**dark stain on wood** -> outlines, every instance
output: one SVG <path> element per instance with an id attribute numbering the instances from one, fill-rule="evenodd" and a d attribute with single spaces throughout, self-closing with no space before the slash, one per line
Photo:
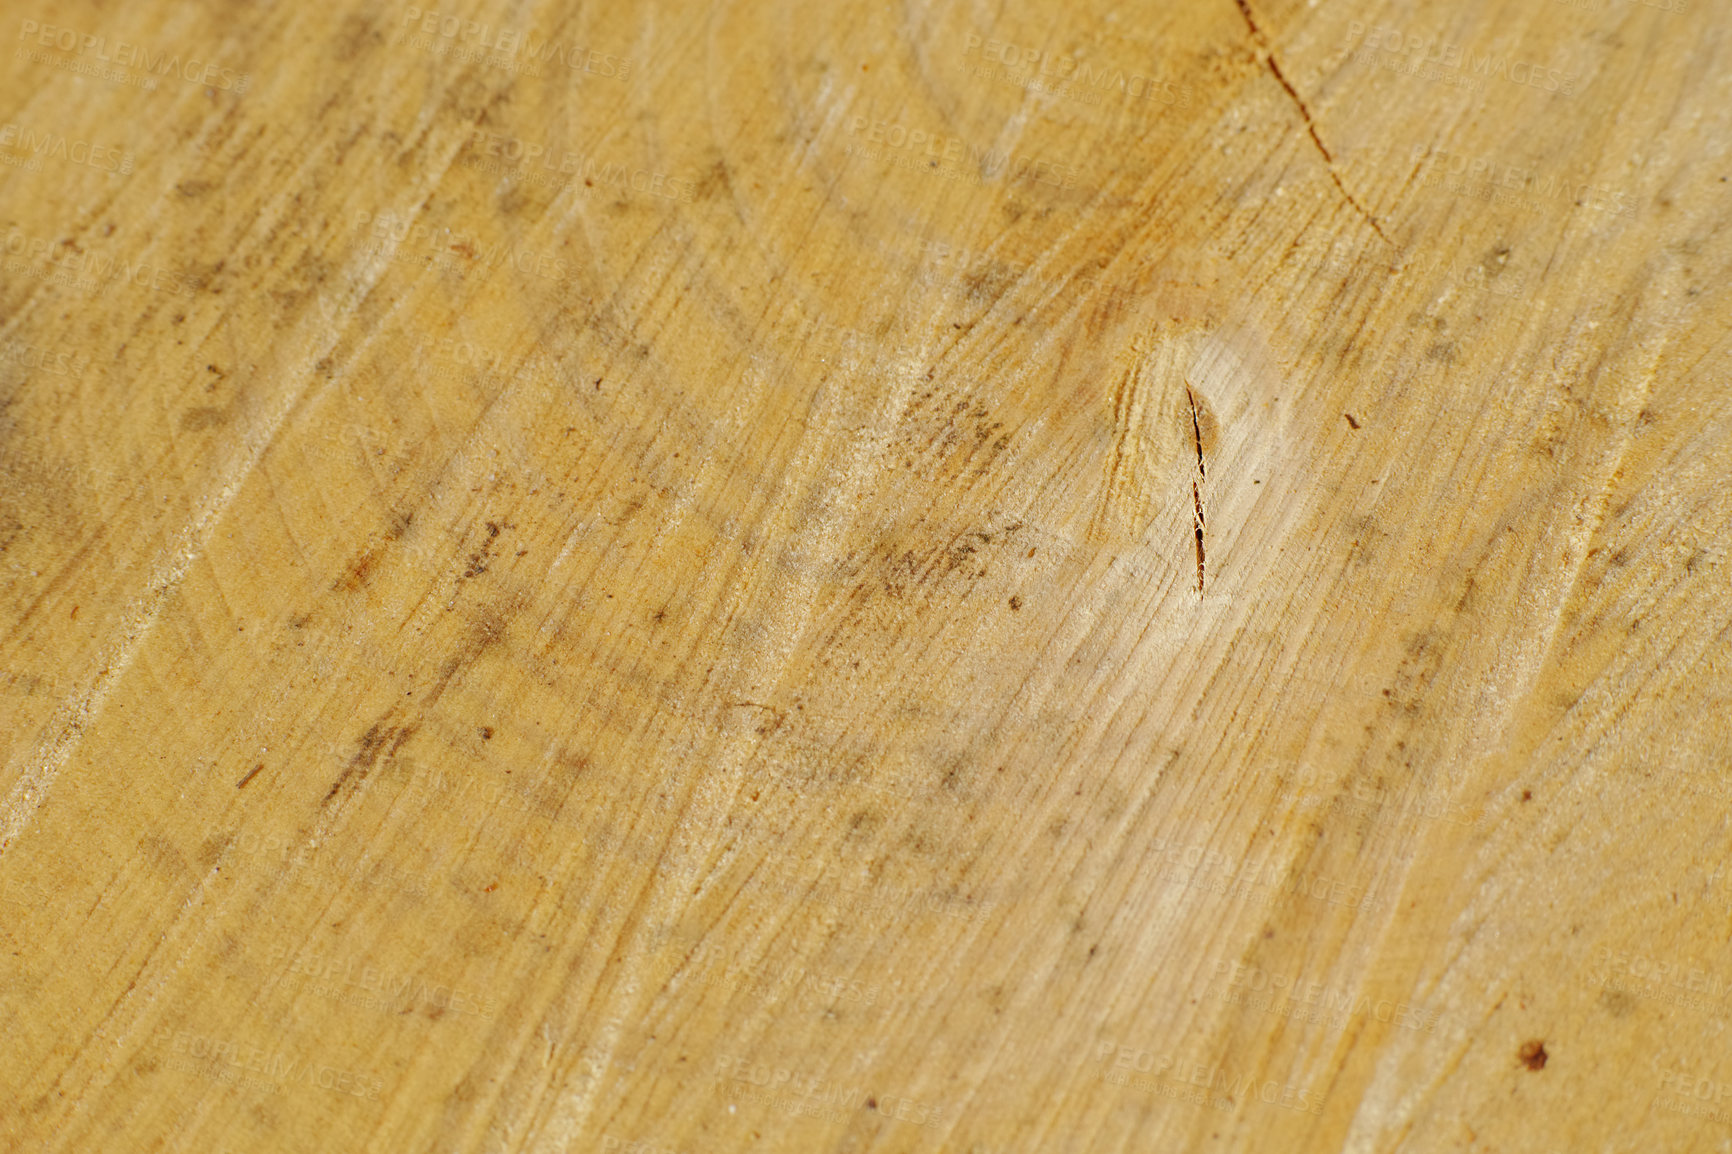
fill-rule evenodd
<path id="1" fill-rule="evenodd" d="M 333 591 L 357 592 L 369 584 L 380 556 L 378 548 L 370 548 L 361 554 L 350 564 L 345 573 L 334 581 L 332 587 Z"/>
<path id="2" fill-rule="evenodd" d="M 391 757 L 417 732 L 418 725 L 386 726 L 385 721 L 391 716 L 387 713 L 387 718 L 373 724 L 359 740 L 357 750 L 323 799 L 323 804 L 329 804 L 352 780 L 356 788 L 382 756 Z"/>

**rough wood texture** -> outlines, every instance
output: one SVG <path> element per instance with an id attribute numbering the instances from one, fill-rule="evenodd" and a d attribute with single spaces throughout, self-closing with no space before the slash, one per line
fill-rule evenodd
<path id="1" fill-rule="evenodd" d="M 23 1151 L 960 1151 L 1699 1151 L 1732 1149 L 1729 629 L 1732 14 L 1710 2 L 1299 3 L 1294 0 L 536 4 L 11 3 L 0 144 L 6 253 L 0 280 L 0 756 L 0 1145 Z"/>

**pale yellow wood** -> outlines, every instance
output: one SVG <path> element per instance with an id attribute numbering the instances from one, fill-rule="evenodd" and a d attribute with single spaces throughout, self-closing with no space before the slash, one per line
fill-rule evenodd
<path id="1" fill-rule="evenodd" d="M 0 1146 L 27 1151 L 959 1151 L 1704 1151 L 1732 1149 L 1732 909 L 1728 897 L 1732 173 L 1732 8 L 1703 1 L 821 3 L 97 5 L 8 3 L 0 140 L 0 563 Z"/>

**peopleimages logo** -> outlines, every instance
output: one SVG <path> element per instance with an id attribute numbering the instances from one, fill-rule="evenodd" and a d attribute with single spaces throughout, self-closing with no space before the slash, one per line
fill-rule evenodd
<path id="1" fill-rule="evenodd" d="M 113 282 L 128 283 L 140 288 L 150 288 L 178 296 L 195 296 L 197 290 L 185 275 L 145 261 L 133 261 L 104 252 L 78 249 L 68 241 L 28 235 L 13 229 L 5 237 L 0 249 L 5 254 L 5 270 L 51 280 L 83 292 L 95 291 Z"/>
<path id="2" fill-rule="evenodd" d="M 1274 973 L 1241 962 L 1216 959 L 1213 973 L 1228 988 L 1220 991 L 1222 1001 L 1264 1011 L 1275 1016 L 1342 1023 L 1353 1017 L 1371 1017 L 1379 1022 L 1417 1031 L 1434 1032 L 1442 1012 L 1387 999 L 1378 999 L 1296 976 Z"/>
<path id="3" fill-rule="evenodd" d="M 1660 1001 L 1732 1020 L 1732 979 L 1708 969 L 1672 959 L 1658 959 L 1637 954 L 1617 953 L 1602 947 L 1589 976 L 1589 984 L 1634 997 Z"/>
<path id="4" fill-rule="evenodd" d="M 1097 1044 L 1094 1056 L 1096 1063 L 1112 1062 L 1099 1076 L 1107 1083 L 1231 1111 L 1241 1103 L 1255 1102 L 1304 1114 L 1321 1115 L 1325 1096 L 1311 1087 L 1258 1079 L 1256 1075 L 1222 1065 L 1181 1060 L 1172 1055 L 1143 1050 L 1104 1039 Z"/>
<path id="5" fill-rule="evenodd" d="M 1472 48 L 1442 41 L 1437 36 L 1412 33 L 1398 27 L 1371 27 L 1354 20 L 1348 28 L 1348 50 L 1375 54 L 1381 52 L 1402 60 L 1406 66 L 1402 71 L 1411 71 L 1431 79 L 1451 80 L 1475 77 L 1503 79 L 1515 84 L 1573 97 L 1580 76 L 1530 61 L 1515 59 L 1493 52 L 1480 53 Z"/>
<path id="6" fill-rule="evenodd" d="M 565 280 L 572 272 L 565 262 L 546 253 L 509 244 L 451 232 L 405 216 L 400 217 L 390 213 L 373 214 L 366 210 L 357 210 L 355 224 L 369 231 L 369 252 L 391 261 L 398 261 L 418 266 L 433 263 L 456 269 L 471 267 L 490 269 L 508 265 L 516 270 L 554 281 Z"/>
<path id="7" fill-rule="evenodd" d="M 629 1140 L 610 1135 L 603 1135 L 601 1150 L 605 1152 L 620 1152 L 620 1154 L 680 1154 L 680 1152 L 670 1147 L 665 1147 L 643 1140 Z"/>
<path id="8" fill-rule="evenodd" d="M 836 1081 L 754 1062 L 734 1055 L 717 1058 L 717 1079 L 727 1090 L 748 1098 L 751 1090 L 759 1091 L 755 1097 L 791 1115 L 814 1113 L 840 1120 L 855 1118 L 863 1108 L 885 1117 L 919 1126 L 938 1125 L 946 1121 L 950 1111 L 943 1105 L 902 1096 L 872 1092 L 866 1086 L 842 1084 Z"/>
<path id="9" fill-rule="evenodd" d="M 924 171 L 945 162 L 959 161 L 967 166 L 966 171 L 984 183 L 1002 180 L 1025 180 L 1062 189 L 1076 188 L 1080 171 L 1076 166 L 1052 163 L 1046 160 L 996 149 L 983 148 L 961 137 L 933 133 L 899 123 L 853 116 L 848 127 L 849 135 L 863 138 L 864 143 L 905 151 L 908 158 L 918 162 L 908 166 Z M 884 153 L 856 147 L 851 154 L 880 160 Z"/>
<path id="10" fill-rule="evenodd" d="M 244 1071 L 265 1076 L 258 1088 L 275 1089 L 289 1083 L 305 1083 L 338 1093 L 378 1101 L 384 1084 L 382 1080 L 367 1074 L 320 1063 L 305 1057 L 291 1057 L 281 1050 L 164 1026 L 159 1028 L 154 1035 L 155 1046 L 168 1048 L 170 1067 L 188 1070 L 218 1081 L 230 1081 L 235 1073 Z"/>
<path id="11" fill-rule="evenodd" d="M 1659 1092 L 1655 1102 L 1658 1108 L 1674 1113 L 1724 1123 L 1732 1122 L 1732 1109 L 1725 1104 L 1725 1100 L 1732 1091 L 1732 1084 L 1696 1074 L 1686 1069 L 1660 1069 L 1659 1074 Z"/>
<path id="12" fill-rule="evenodd" d="M 1448 191 L 1500 203 L 1578 207 L 1618 216 L 1634 216 L 1635 207 L 1629 194 L 1621 189 L 1554 172 L 1544 172 L 1482 156 L 1469 156 L 1415 143 L 1407 159 L 1413 166 L 1426 161 L 1426 174 L 1419 182 L 1421 186 L 1442 186 Z"/>
<path id="13" fill-rule="evenodd" d="M 987 67 L 1002 67 L 1004 78 L 1020 86 L 1064 96 L 1090 104 L 1099 104 L 1102 96 L 1118 92 L 1133 100 L 1151 100 L 1170 106 L 1190 106 L 1191 88 L 1163 77 L 1098 66 L 1079 56 L 1048 52 L 970 33 L 966 35 L 963 57 L 977 57 Z"/>
<path id="14" fill-rule="evenodd" d="M 181 53 L 157 50 L 120 40 L 110 43 L 106 36 L 25 19 L 20 24 L 19 40 L 79 57 L 89 56 L 99 62 L 142 71 L 157 76 L 175 76 L 187 82 L 238 93 L 246 91 L 249 75 L 190 57 L 183 61 Z M 38 59 L 41 54 L 31 54 L 31 59 Z"/>
<path id="15" fill-rule="evenodd" d="M 472 134 L 466 165 L 560 187 L 582 180 L 587 188 L 599 183 L 621 192 L 627 190 L 678 202 L 690 203 L 696 199 L 696 178 L 681 179 L 665 173 L 631 169 L 574 151 L 557 149 L 545 144 L 478 130 Z"/>
<path id="16" fill-rule="evenodd" d="M 70 139 L 62 134 L 25 127 L 15 123 L 0 124 L 0 147 L 20 150 L 38 159 L 46 157 L 123 175 L 131 173 L 134 161 L 133 154 L 114 147 L 95 144 L 86 140 Z"/>
<path id="17" fill-rule="evenodd" d="M 14 364 L 63 376 L 81 376 L 91 368 L 91 359 L 87 354 L 54 349 L 14 340 L 0 341 L 0 364 Z"/>
<path id="18" fill-rule="evenodd" d="M 454 50 L 472 52 L 480 60 L 538 76 L 540 66 L 557 63 L 572 71 L 625 81 L 631 69 L 631 61 L 537 34 L 534 30 L 501 29 L 452 14 L 408 6 L 397 42 L 443 55 Z M 449 43 L 440 46 L 432 37 Z"/>
<path id="19" fill-rule="evenodd" d="M 287 973 L 314 980 L 314 992 L 331 1000 L 378 1009 L 395 1014 L 418 1005 L 442 1012 L 492 1019 L 498 1015 L 498 1000 L 492 995 L 484 996 L 472 989 L 467 991 L 433 981 L 420 974 L 395 971 L 375 965 L 364 959 L 295 954 L 286 944 L 278 943 L 266 962 L 272 968 L 282 967 Z"/>

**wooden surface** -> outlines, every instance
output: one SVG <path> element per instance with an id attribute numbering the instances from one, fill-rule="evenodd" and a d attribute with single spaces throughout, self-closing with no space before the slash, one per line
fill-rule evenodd
<path id="1" fill-rule="evenodd" d="M 502 1152 L 1717 1151 L 1732 1149 L 1730 629 L 1732 9 L 1720 1 L 794 3 L 784 0 L 415 5 L 7 2 L 0 94 L 0 339 L 0 1145 L 9 1150 Z"/>

